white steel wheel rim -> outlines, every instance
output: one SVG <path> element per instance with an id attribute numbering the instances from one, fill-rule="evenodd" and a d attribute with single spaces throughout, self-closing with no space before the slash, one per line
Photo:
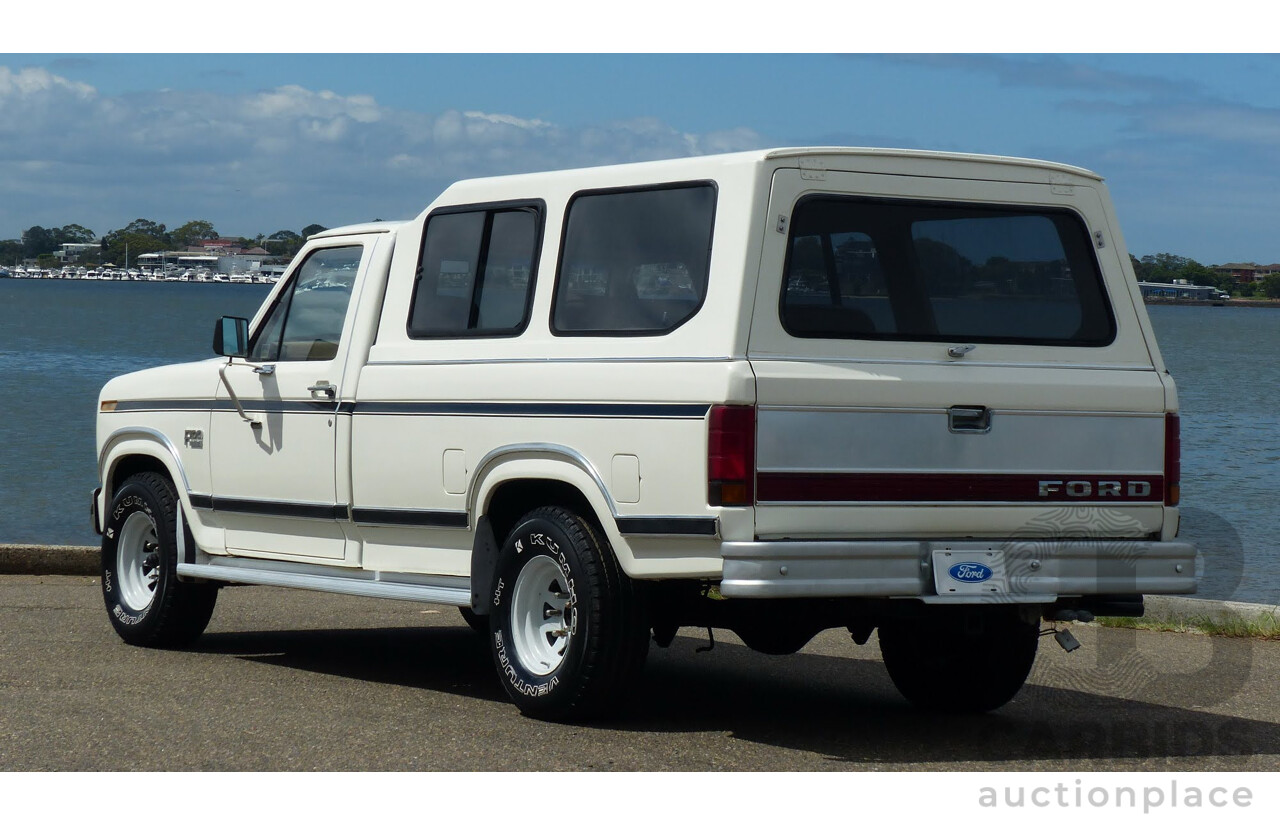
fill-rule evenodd
<path id="1" fill-rule="evenodd" d="M 511 603 L 511 619 L 512 639 L 517 659 L 526 671 L 537 676 L 545 676 L 556 670 L 564 659 L 572 632 L 569 588 L 563 571 L 554 560 L 546 556 L 539 555 L 531 558 L 517 576 Z"/>
<path id="2" fill-rule="evenodd" d="M 159 581 L 160 548 L 154 521 L 148 514 L 140 511 L 131 514 L 121 528 L 117 545 L 117 583 L 121 599 L 126 607 L 134 611 L 141 611 L 147 608 L 153 600 Z"/>

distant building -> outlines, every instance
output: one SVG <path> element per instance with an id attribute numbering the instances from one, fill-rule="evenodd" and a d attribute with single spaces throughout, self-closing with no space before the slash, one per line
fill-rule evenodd
<path id="1" fill-rule="evenodd" d="M 1228 295 L 1215 287 L 1209 286 L 1200 286 L 1187 283 L 1166 283 L 1138 282 L 1144 298 L 1171 298 L 1193 300 L 1215 300 L 1226 299 Z"/>
<path id="2" fill-rule="evenodd" d="M 189 247 L 183 260 L 196 261 L 201 265 L 221 273 L 251 272 L 256 274 L 262 272 L 264 263 L 273 256 L 265 249 L 255 246 L 246 248 L 248 241 L 240 238 L 220 238 L 201 241 L 198 246 Z"/>
<path id="3" fill-rule="evenodd" d="M 194 255 L 183 255 L 177 258 L 177 266 L 184 268 L 197 268 L 216 269 L 219 265 L 220 260 L 217 256 Z"/>
<path id="4" fill-rule="evenodd" d="M 63 243 L 60 250 L 53 252 L 54 257 L 65 263 L 79 259 L 80 256 L 89 251 L 99 251 L 101 248 L 100 243 Z"/>
<path id="5" fill-rule="evenodd" d="M 263 250 L 263 254 L 251 254 L 247 252 L 240 254 L 229 254 L 217 256 L 215 268 L 220 272 L 227 273 L 247 271 L 252 272 L 258 272 L 266 260 L 271 256 Z"/>
<path id="6" fill-rule="evenodd" d="M 1237 283 L 1244 284 L 1251 284 L 1262 280 L 1266 275 L 1274 271 L 1280 271 L 1274 264 L 1269 267 L 1260 267 L 1253 263 L 1230 263 L 1212 267 L 1213 272 L 1228 275 Z"/>
<path id="7" fill-rule="evenodd" d="M 242 238 L 220 238 L 201 241 L 196 245 L 187 248 L 188 253 L 215 256 L 262 255 L 270 255 L 267 251 L 258 247 L 250 246 L 252 242 Z"/>

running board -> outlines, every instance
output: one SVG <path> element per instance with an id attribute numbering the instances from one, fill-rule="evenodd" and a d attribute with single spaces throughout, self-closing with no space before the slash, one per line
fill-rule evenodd
<path id="1" fill-rule="evenodd" d="M 176 572 L 181 577 L 240 584 L 277 586 L 347 595 L 362 596 L 470 607 L 471 603 L 470 579 L 463 577 L 432 577 L 407 574 L 390 574 L 341 568 L 317 568 L 312 565 L 220 559 L 216 563 L 200 564 L 178 564 Z"/>

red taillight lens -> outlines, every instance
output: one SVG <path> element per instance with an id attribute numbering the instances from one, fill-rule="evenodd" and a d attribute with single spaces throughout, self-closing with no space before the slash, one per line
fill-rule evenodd
<path id="1" fill-rule="evenodd" d="M 1165 504 L 1169 506 L 1178 506 L 1180 499 L 1180 418 L 1176 413 L 1167 413 L 1165 423 L 1165 460 L 1164 464 Z"/>
<path id="2" fill-rule="evenodd" d="M 708 456 L 708 501 L 711 506 L 749 506 L 754 503 L 755 445 L 755 408 L 751 406 L 722 406 L 711 407 L 709 419 Z"/>

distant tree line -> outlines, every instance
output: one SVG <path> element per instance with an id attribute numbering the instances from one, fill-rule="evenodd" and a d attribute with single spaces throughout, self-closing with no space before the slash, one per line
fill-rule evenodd
<path id="1" fill-rule="evenodd" d="M 221 237 L 208 220 L 192 220 L 173 230 L 168 230 L 165 225 L 140 217 L 126 226 L 106 233 L 99 238 L 93 231 L 76 223 L 57 228 L 34 226 L 23 232 L 21 239 L 0 240 L 0 265 L 15 265 L 24 260 L 36 260 L 44 267 L 56 266 L 57 260 L 53 255 L 65 243 L 98 244 L 99 248 L 79 257 L 82 263 L 125 265 L 126 248 L 131 262 L 144 253 L 185 249 Z M 1274 274 L 1257 284 L 1238 284 L 1231 276 L 1217 272 L 1193 259 L 1168 253 L 1159 253 L 1141 257 L 1129 256 L 1139 281 L 1168 282 L 1183 279 L 1193 284 L 1216 287 L 1239 297 L 1263 296 L 1280 299 L 1280 275 Z M 291 259 L 309 236 L 325 230 L 324 226 L 312 224 L 297 232 L 283 228 L 271 234 L 239 239 L 246 248 L 261 247 L 276 258 Z"/>
<path id="2" fill-rule="evenodd" d="M 58 260 L 52 255 L 66 243 L 97 244 L 98 248 L 79 256 L 80 263 L 125 265 L 126 248 L 130 264 L 144 253 L 183 250 L 206 241 L 221 238 L 212 223 L 206 220 L 194 220 L 170 231 L 164 224 L 140 217 L 123 228 L 112 230 L 99 237 L 93 231 L 78 224 L 69 224 L 60 228 L 32 227 L 24 231 L 20 239 L 0 240 L 0 265 L 15 265 L 25 260 L 36 260 L 43 267 L 55 266 Z M 250 238 L 239 238 L 245 248 L 261 247 L 273 256 L 288 259 L 298 251 L 308 236 L 324 231 L 326 227 L 312 223 L 298 232 L 282 228 L 268 236 L 263 234 Z"/>
<path id="3" fill-rule="evenodd" d="M 1169 283 L 1182 279 L 1196 285 L 1216 287 L 1237 297 L 1259 297 L 1280 298 L 1280 274 L 1268 275 L 1261 283 L 1239 284 L 1229 275 L 1217 272 L 1193 259 L 1166 253 L 1159 253 L 1140 258 L 1130 255 L 1133 267 L 1139 281 Z"/>

